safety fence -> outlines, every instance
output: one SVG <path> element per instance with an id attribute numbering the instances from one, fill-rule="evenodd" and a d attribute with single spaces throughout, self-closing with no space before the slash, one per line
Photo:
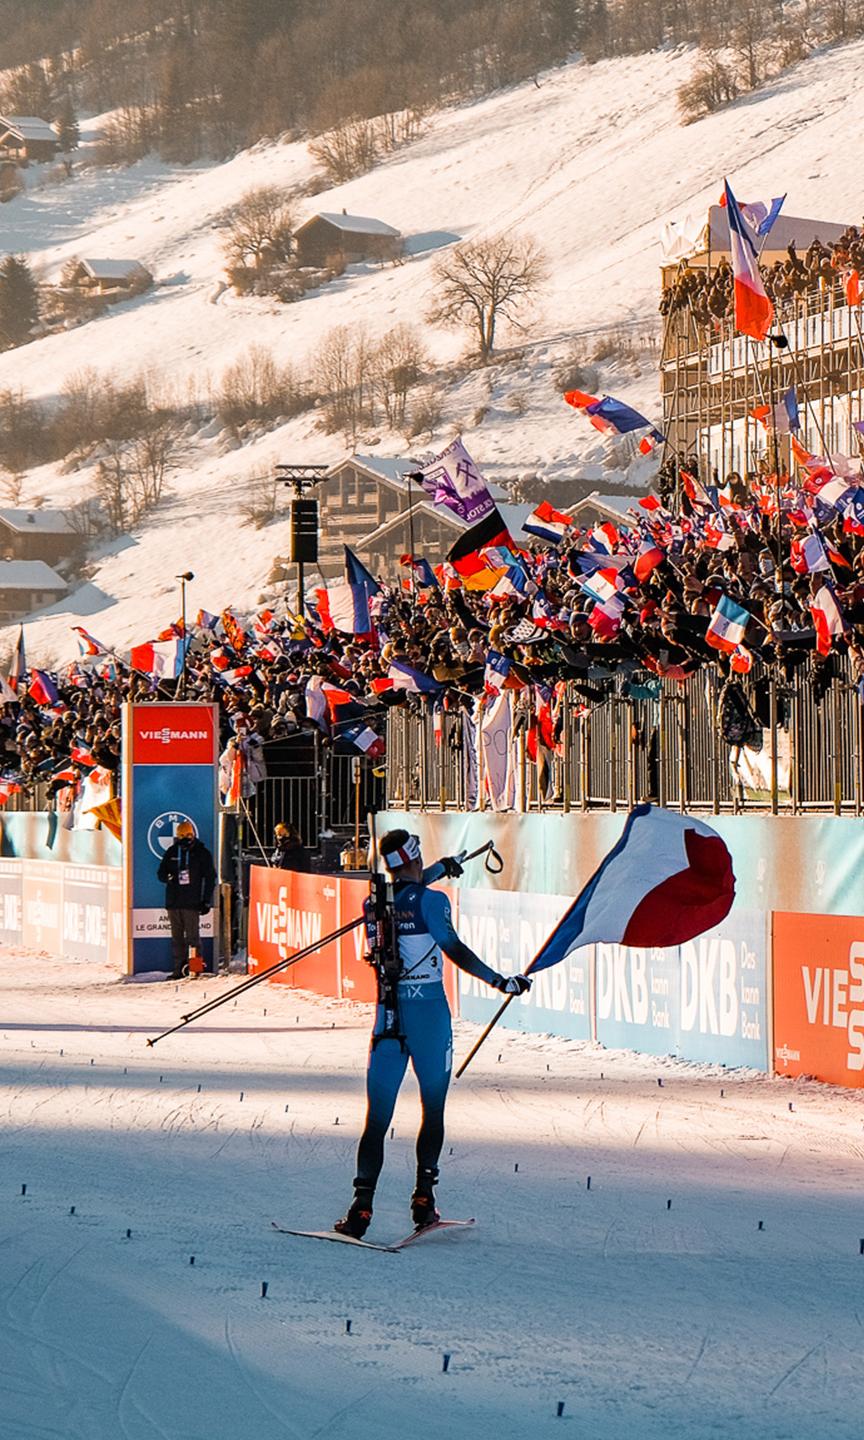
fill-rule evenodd
<path id="1" fill-rule="evenodd" d="M 581 948 L 562 963 L 539 973 L 530 992 L 509 1006 L 500 1023 L 512 1029 L 598 1042 L 606 1046 L 791 1076 L 806 1075 L 844 1086 L 864 1086 L 864 916 L 777 912 L 745 904 L 733 910 L 722 925 L 691 942 L 661 950 L 598 944 Z M 254 973 L 331 934 L 357 916 L 368 887 L 359 879 L 314 876 L 254 867 L 249 918 L 249 969 Z M 456 924 L 463 939 L 495 969 L 507 974 L 523 970 L 570 903 L 568 896 L 471 887 L 461 884 L 448 887 Z M 365 961 L 361 926 L 332 941 L 277 977 L 281 982 L 326 995 L 367 1002 L 375 999 L 375 976 Z M 447 963 L 444 976 L 451 1008 L 464 1018 L 485 1025 L 500 1005 L 500 995 Z"/>
<path id="2" fill-rule="evenodd" d="M 400 809 L 557 811 L 628 808 L 646 798 L 666 807 L 722 813 L 759 809 L 791 813 L 815 811 L 861 815 L 864 802 L 864 706 L 847 664 L 839 662 L 839 674 L 820 697 L 810 671 L 798 670 L 788 682 L 758 671 L 730 691 L 711 668 L 684 682 L 664 681 L 611 694 L 591 704 L 570 684 L 561 699 L 554 747 L 535 749 L 535 717 L 522 697 L 507 691 L 485 706 L 481 718 L 465 710 L 434 710 L 428 701 L 388 714 L 387 803 Z M 738 744 L 724 737 L 734 725 Z"/>

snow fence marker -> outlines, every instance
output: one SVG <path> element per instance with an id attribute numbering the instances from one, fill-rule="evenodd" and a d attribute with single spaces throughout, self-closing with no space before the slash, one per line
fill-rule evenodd
<path id="1" fill-rule="evenodd" d="M 266 1280 L 261 1282 L 261 1299 L 267 1298 L 268 1288 L 268 1283 Z"/>
<path id="2" fill-rule="evenodd" d="M 345 1335 L 351 1335 L 352 1320 L 350 1319 L 346 1319 L 345 1326 Z"/>
<path id="3" fill-rule="evenodd" d="M 444 1353 L 442 1357 L 442 1373 L 448 1374 L 451 1357 L 450 1353 Z"/>
<path id="4" fill-rule="evenodd" d="M 565 1401 L 558 1401 L 557 1406 L 557 1417 L 560 1418 L 564 1415 Z"/>

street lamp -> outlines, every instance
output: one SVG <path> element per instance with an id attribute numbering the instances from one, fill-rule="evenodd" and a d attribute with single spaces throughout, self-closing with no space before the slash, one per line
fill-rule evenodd
<path id="1" fill-rule="evenodd" d="M 181 582 L 181 642 L 183 646 L 181 668 L 178 686 L 178 692 L 181 698 L 185 698 L 185 682 L 188 641 L 186 630 L 186 584 L 194 579 L 194 572 L 188 571 L 174 577 Z"/>

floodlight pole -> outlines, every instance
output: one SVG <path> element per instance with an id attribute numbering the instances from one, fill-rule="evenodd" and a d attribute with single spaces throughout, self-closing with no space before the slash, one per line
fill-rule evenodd
<path id="1" fill-rule="evenodd" d="M 304 492 L 322 480 L 330 467 L 324 464 L 304 464 L 280 463 L 275 466 L 277 483 L 291 484 L 295 500 L 302 499 Z M 297 613 L 302 619 L 305 605 L 305 577 L 304 562 L 297 558 Z M 292 538 L 294 533 L 292 515 Z"/>

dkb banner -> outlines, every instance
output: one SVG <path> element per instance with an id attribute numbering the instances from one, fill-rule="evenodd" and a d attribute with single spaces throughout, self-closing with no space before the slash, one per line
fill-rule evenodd
<path id="1" fill-rule="evenodd" d="M 565 897 L 498 891 L 492 899 L 488 890 L 458 889 L 458 927 L 461 939 L 492 968 L 506 975 L 523 971 L 572 901 Z M 529 993 L 509 1005 L 500 1023 L 522 1031 L 554 1034 L 579 1039 L 591 1039 L 590 971 L 591 947 L 575 953 L 560 964 L 538 973 Z M 461 1016 L 470 1020 L 487 1023 L 501 1004 L 501 995 L 462 971 L 458 973 Z"/>
<path id="2" fill-rule="evenodd" d="M 606 1046 L 632 1049 L 644 1053 L 767 1070 L 769 1066 L 767 1023 L 767 920 L 760 911 L 733 911 L 720 927 L 680 946 L 667 949 L 643 949 L 597 944 L 595 981 L 596 1039 Z"/>
<path id="3" fill-rule="evenodd" d="M 177 824 L 184 820 L 191 821 L 199 838 L 214 853 L 216 842 L 218 727 L 217 707 L 207 703 L 161 703 L 125 705 L 123 719 L 123 820 L 124 904 L 129 918 L 128 973 L 172 969 L 169 924 L 164 906 L 165 887 L 157 878 L 158 865 L 173 841 Z M 213 961 L 213 911 L 201 921 L 203 955 L 211 969 Z"/>

